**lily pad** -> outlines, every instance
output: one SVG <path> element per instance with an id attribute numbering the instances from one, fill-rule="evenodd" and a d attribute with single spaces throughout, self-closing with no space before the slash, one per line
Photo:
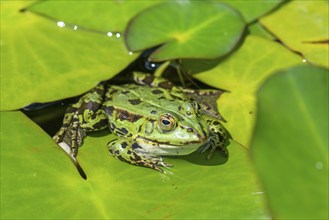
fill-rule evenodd
<path id="1" fill-rule="evenodd" d="M 185 62 L 184 67 L 189 72 L 198 71 L 192 76 L 203 82 L 215 87 L 223 89 L 230 92 L 223 93 L 218 101 L 218 108 L 223 117 L 229 122 L 225 125 L 235 140 L 248 148 L 251 137 L 256 111 L 256 99 L 255 95 L 257 90 L 266 78 L 276 71 L 302 62 L 302 58 L 297 55 L 292 53 L 280 44 L 255 36 L 248 36 L 240 49 L 231 55 L 229 59 L 213 61 L 201 62 L 191 61 L 193 62 Z M 206 70 L 207 66 L 212 68 Z"/>
<path id="2" fill-rule="evenodd" d="M 89 1 L 84 1 L 82 5 L 80 1 L 76 1 L 42 1 L 36 4 L 33 4 L 29 7 L 26 8 L 33 12 L 50 17 L 58 21 L 62 21 L 88 29 L 109 32 L 123 32 L 130 19 L 139 12 L 162 1 L 149 1 L 145 0 L 131 1 L 127 1 L 123 0 L 119 1 L 101 1 L 97 0 Z M 101 17 L 102 22 L 101 23 L 99 17 Z"/>
<path id="3" fill-rule="evenodd" d="M 263 192 L 259 185 L 247 151 L 237 144 L 231 143 L 229 147 L 230 156 L 227 161 L 218 152 L 211 161 L 205 159 L 206 155 L 198 153 L 184 157 L 164 159 L 175 166 L 164 174 L 160 173 L 150 169 L 129 165 L 109 156 L 106 145 L 114 137 L 103 132 L 94 133 L 87 137 L 79 153 L 80 163 L 89 177 L 84 181 L 79 175 L 64 152 L 36 125 L 20 112 L 1 112 L 1 219 L 21 218 L 46 219 L 72 218 L 81 219 L 125 219 L 129 218 L 142 219 L 172 219 L 195 218 L 201 219 L 220 218 L 248 218 L 252 219 L 269 218 L 265 206 Z"/>
<path id="4" fill-rule="evenodd" d="M 33 102 L 47 102 L 78 95 L 90 89 L 102 80 L 108 79 L 119 72 L 127 66 L 130 62 L 136 58 L 137 54 L 130 53 L 125 47 L 121 38 L 107 36 L 74 28 L 64 27 L 63 23 L 59 23 L 34 14 L 29 11 L 20 12 L 20 9 L 26 7 L 27 1 L 1 1 L 1 110 L 8 110 L 20 108 Z M 104 23 L 101 17 L 95 17 L 95 22 Z M 72 17 L 84 15 L 72 14 Z"/>
<path id="5" fill-rule="evenodd" d="M 329 39 L 329 13 L 328 8 L 329 6 L 328 1 L 323 1 L 292 1 L 288 3 L 283 7 L 268 16 L 264 17 L 260 21 L 263 25 L 285 44 L 293 50 L 302 53 L 303 55 L 309 62 L 327 67 L 329 67 L 329 49 L 328 45 Z"/>
<path id="6" fill-rule="evenodd" d="M 248 26 L 248 30 L 251 36 L 252 35 L 262 37 L 266 39 L 272 40 L 276 40 L 276 37 L 274 36 L 263 27 L 259 22 L 256 22 Z"/>
<path id="7" fill-rule="evenodd" d="M 273 217 L 277 219 L 328 219 L 328 200 L 329 196 L 328 187 L 328 104 L 328 69 L 311 66 L 298 66 L 278 73 L 266 81 L 257 94 L 259 98 L 257 120 L 251 149 L 255 163 L 261 177 Z"/>
<path id="8" fill-rule="evenodd" d="M 240 39 L 245 26 L 245 24 L 239 13 L 232 8 L 224 4 L 216 2 L 179 1 L 175 2 L 168 2 L 160 4 L 142 12 L 136 16 L 129 22 L 125 34 L 125 38 L 127 46 L 131 51 L 139 51 L 156 46 L 163 45 L 152 53 L 149 59 L 153 61 L 161 61 L 182 58 L 214 58 L 222 56 L 230 52 Z"/>
<path id="9" fill-rule="evenodd" d="M 260 1 L 258 0 L 233 0 L 235 1 L 229 0 L 222 0 L 222 2 L 224 2 L 240 11 L 240 12 L 247 22 L 250 23 L 254 21 L 258 18 L 262 16 L 271 11 L 280 5 L 283 1 L 283 0 Z"/>

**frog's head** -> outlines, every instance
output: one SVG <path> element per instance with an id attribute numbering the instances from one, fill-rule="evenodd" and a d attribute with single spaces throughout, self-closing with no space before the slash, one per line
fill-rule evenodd
<path id="1" fill-rule="evenodd" d="M 201 115 L 199 103 L 194 102 L 187 102 L 175 107 L 177 108 L 173 112 L 173 106 L 168 107 L 168 109 L 163 109 L 158 112 L 156 118 L 146 120 L 142 130 L 136 139 L 138 144 L 149 152 L 155 155 L 186 155 L 191 153 L 198 149 L 201 146 L 207 143 L 210 131 L 208 125 Z"/>

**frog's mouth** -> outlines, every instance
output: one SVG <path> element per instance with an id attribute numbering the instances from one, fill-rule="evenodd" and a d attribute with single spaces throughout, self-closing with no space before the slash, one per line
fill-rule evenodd
<path id="1" fill-rule="evenodd" d="M 140 136 L 135 139 L 138 144 L 139 145 L 145 150 L 147 150 L 150 154 L 159 155 L 187 155 L 195 151 L 202 146 L 203 146 L 208 143 L 208 137 L 206 138 L 200 139 L 199 141 L 195 141 L 181 142 L 173 144 L 168 141 L 163 141 L 163 142 L 146 138 Z"/>

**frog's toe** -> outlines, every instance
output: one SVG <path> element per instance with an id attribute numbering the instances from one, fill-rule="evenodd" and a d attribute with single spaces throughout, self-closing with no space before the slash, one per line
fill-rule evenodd
<path id="1" fill-rule="evenodd" d="M 172 166 L 172 165 L 168 163 L 164 162 L 163 161 L 161 157 L 148 157 L 150 158 L 145 158 L 141 161 L 140 161 L 139 165 L 143 165 L 143 166 L 151 168 L 156 170 L 162 173 L 164 173 L 164 169 L 163 171 L 162 167 L 167 168 L 173 167 Z"/>
<path id="2" fill-rule="evenodd" d="M 222 155 L 226 158 L 228 158 L 228 151 L 226 147 L 222 146 L 218 147 L 212 147 L 210 151 L 207 156 L 207 159 L 210 160 L 215 153 L 217 149 L 219 149 Z"/>

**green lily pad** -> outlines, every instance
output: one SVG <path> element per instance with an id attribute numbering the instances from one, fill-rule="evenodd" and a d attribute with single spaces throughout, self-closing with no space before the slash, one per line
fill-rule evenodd
<path id="1" fill-rule="evenodd" d="M 88 177 L 86 181 L 82 179 L 63 151 L 38 127 L 20 112 L 1 112 L 1 219 L 19 218 L 48 219 L 125 219 L 129 218 L 140 219 L 180 219 L 187 218 L 208 219 L 220 218 L 231 219 L 242 218 L 259 219 L 268 217 L 264 201 L 264 196 L 256 178 L 254 170 L 250 163 L 248 152 L 238 144 L 232 143 L 228 147 L 230 155 L 227 161 L 218 152 L 211 161 L 205 159 L 206 155 L 198 153 L 184 157 L 164 159 L 175 166 L 164 174 L 160 173 L 150 169 L 129 165 L 109 156 L 106 145 L 115 136 L 106 134 L 107 132 L 94 133 L 87 137 L 79 153 L 79 160 Z"/>
<path id="2" fill-rule="evenodd" d="M 222 2 L 224 2 L 240 11 L 240 12 L 248 23 L 250 23 L 274 9 L 280 5 L 283 1 L 283 0 L 260 1 L 258 0 L 233 0 L 235 1 L 229 0 L 222 0 Z"/>
<path id="3" fill-rule="evenodd" d="M 62 21 L 85 28 L 100 31 L 123 32 L 129 20 L 139 12 L 151 6 L 160 2 L 161 1 L 149 1 L 145 0 L 131 1 L 101 1 L 97 0 L 89 1 L 84 1 L 83 5 L 80 1 L 76 1 L 50 1 L 40 2 L 37 4 L 32 4 L 28 9 L 28 10 L 47 16 L 49 16 L 59 21 Z M 101 17 L 102 22 L 101 23 L 99 17 Z"/>
<path id="4" fill-rule="evenodd" d="M 328 200 L 329 196 L 328 187 L 328 94 L 328 69 L 311 66 L 298 66 L 278 73 L 265 82 L 258 93 L 258 113 L 254 136 L 251 149 L 255 163 L 261 177 L 274 219 L 328 219 Z"/>
<path id="5" fill-rule="evenodd" d="M 130 62 L 136 58 L 137 54 L 131 54 L 125 47 L 123 43 L 122 37 L 118 38 L 81 30 L 79 28 L 75 30 L 68 27 L 62 27 L 64 23 L 59 23 L 34 14 L 29 11 L 20 12 L 20 9 L 26 7 L 27 1 L 1 1 L 1 110 L 8 110 L 20 108 L 33 102 L 47 102 L 78 95 L 90 89 L 102 80 L 108 79 L 119 72 L 127 66 Z M 95 17 L 95 22 L 104 23 L 101 17 Z M 72 14 L 72 17 L 79 16 L 83 16 L 83 14 Z"/>
<path id="6" fill-rule="evenodd" d="M 214 87 L 223 89 L 230 92 L 222 94 L 217 103 L 219 111 L 228 122 L 225 125 L 235 140 L 248 148 L 250 140 L 256 112 L 256 100 L 255 93 L 264 80 L 276 71 L 302 62 L 302 58 L 292 53 L 281 45 L 277 43 L 255 36 L 250 36 L 245 39 L 244 44 L 233 54 L 229 58 L 222 61 L 218 60 L 199 63 L 195 61 L 185 63 L 184 67 L 190 72 L 196 71 L 200 73 L 192 75 L 197 79 Z M 212 68 L 205 70 L 207 66 Z"/>
<path id="7" fill-rule="evenodd" d="M 161 61 L 182 58 L 214 58 L 222 56 L 230 52 L 240 39 L 245 26 L 244 21 L 237 11 L 225 4 L 214 2 L 200 2 L 179 1 L 175 2 L 168 2 L 160 4 L 142 12 L 132 19 L 128 25 L 125 34 L 125 38 L 127 46 L 131 51 L 138 51 L 160 45 L 163 45 L 152 53 L 149 59 L 153 61 Z"/>
<path id="8" fill-rule="evenodd" d="M 277 39 L 274 37 L 276 36 L 274 36 L 263 27 L 259 22 L 256 22 L 248 26 L 248 30 L 251 36 L 252 35 L 262 37 L 266 39 L 273 40 Z"/>
<path id="9" fill-rule="evenodd" d="M 328 45 L 329 37 L 329 20 L 328 1 L 291 1 L 272 14 L 261 19 L 260 22 L 269 30 L 281 40 L 282 42 L 293 50 L 302 53 L 305 58 L 311 63 L 329 67 L 329 49 Z"/>

